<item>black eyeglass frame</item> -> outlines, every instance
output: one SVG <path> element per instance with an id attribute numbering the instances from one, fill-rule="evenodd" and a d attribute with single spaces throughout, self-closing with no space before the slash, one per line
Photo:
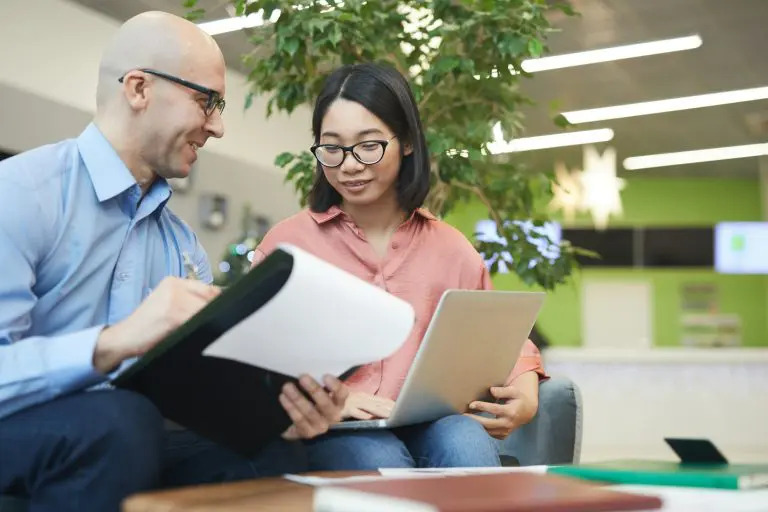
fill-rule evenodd
<path id="1" fill-rule="evenodd" d="M 217 109 L 222 114 L 227 102 L 222 98 L 220 93 L 212 89 L 163 72 L 151 69 L 144 68 L 137 70 L 145 73 L 150 74 L 188 88 L 197 92 L 207 95 L 207 102 L 204 111 L 208 117 Z M 124 75 L 118 79 L 119 84 L 124 82 Z"/>
<path id="2" fill-rule="evenodd" d="M 310 147 L 310 151 L 318 162 L 322 165 L 329 168 L 336 168 L 341 166 L 346 159 L 347 153 L 351 153 L 354 159 L 365 165 L 374 165 L 382 160 L 385 155 L 386 150 L 390 142 L 398 136 L 394 135 L 388 140 L 364 140 L 349 146 L 347 146 L 336 144 L 316 144 Z M 355 154 L 354 149 L 359 145 L 377 143 L 382 146 L 382 150 L 380 158 L 373 162 L 367 162 L 362 160 Z M 339 164 L 335 165 L 328 165 L 322 162 L 318 157 L 316 153 L 317 149 L 324 147 L 329 147 L 341 149 L 344 152 L 342 158 Z"/>

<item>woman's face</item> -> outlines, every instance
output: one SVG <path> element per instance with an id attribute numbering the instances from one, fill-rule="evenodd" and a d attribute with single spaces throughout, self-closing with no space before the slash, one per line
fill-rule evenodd
<path id="1" fill-rule="evenodd" d="M 389 127 L 380 119 L 358 103 L 338 98 L 329 107 L 322 121 L 319 144 L 350 146 L 360 143 L 354 150 L 363 162 L 359 161 L 348 151 L 345 155 L 340 148 L 318 148 L 318 158 L 327 163 L 334 163 L 343 158 L 341 165 L 335 167 L 321 164 L 326 178 L 330 185 L 339 192 L 346 204 L 361 206 L 370 205 L 396 196 L 396 185 L 401 163 L 401 143 Z M 382 155 L 380 142 L 388 141 Z M 410 154 L 410 148 L 406 146 L 404 154 Z"/>

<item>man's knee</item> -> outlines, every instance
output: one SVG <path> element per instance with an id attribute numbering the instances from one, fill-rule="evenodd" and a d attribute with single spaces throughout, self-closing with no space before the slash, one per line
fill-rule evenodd
<path id="1" fill-rule="evenodd" d="M 372 431 L 368 432 L 334 433 L 323 436 L 306 444 L 310 468 L 315 471 L 326 470 L 375 470 L 381 468 L 396 468 L 411 467 L 415 465 L 413 459 L 402 441 L 389 431 Z"/>
<path id="2" fill-rule="evenodd" d="M 85 416 L 84 420 L 72 423 L 69 432 L 74 442 L 97 457 L 105 459 L 123 467 L 123 471 L 143 470 L 157 473 L 160 469 L 160 456 L 163 444 L 164 429 L 162 416 L 150 401 L 141 395 L 122 390 L 113 390 L 85 393 L 82 402 L 82 412 Z"/>
<path id="3" fill-rule="evenodd" d="M 9 481 L 23 482 L 24 491 L 37 500 L 69 499 L 70 492 L 93 493 L 109 501 L 126 494 L 154 486 L 159 478 L 163 430 L 162 418 L 154 406 L 144 397 L 122 390 L 104 390 L 72 395 L 29 409 L 4 420 L 4 440 L 10 444 L 0 447 L 1 453 L 19 461 Z M 62 510 L 69 509 L 63 503 Z"/>

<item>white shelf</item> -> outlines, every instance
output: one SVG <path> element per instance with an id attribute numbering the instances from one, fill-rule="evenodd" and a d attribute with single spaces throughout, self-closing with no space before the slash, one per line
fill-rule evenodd
<path id="1" fill-rule="evenodd" d="M 660 363 L 681 364 L 743 364 L 747 363 L 768 364 L 768 348 L 659 348 L 646 349 L 574 348 L 549 347 L 543 353 L 545 364 L 570 363 L 607 363 L 656 364 Z"/>

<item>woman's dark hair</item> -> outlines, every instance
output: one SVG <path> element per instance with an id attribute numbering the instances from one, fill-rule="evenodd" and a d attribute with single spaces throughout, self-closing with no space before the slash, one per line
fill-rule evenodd
<path id="1" fill-rule="evenodd" d="M 315 143 L 319 143 L 322 121 L 331 104 L 340 98 L 360 104 L 384 122 L 396 135 L 400 143 L 402 161 L 397 181 L 397 195 L 400 207 L 408 213 L 422 206 L 430 189 L 430 171 L 429 154 L 415 99 L 406 79 L 396 69 L 376 64 L 368 63 L 344 66 L 336 70 L 327 78 L 323 88 L 315 103 L 312 125 Z M 327 211 L 330 207 L 341 203 L 342 197 L 328 182 L 318 161 L 313 186 L 309 194 L 308 202 L 311 210 L 317 212 Z M 403 155 L 404 144 L 412 145 L 412 152 L 408 155 Z"/>

